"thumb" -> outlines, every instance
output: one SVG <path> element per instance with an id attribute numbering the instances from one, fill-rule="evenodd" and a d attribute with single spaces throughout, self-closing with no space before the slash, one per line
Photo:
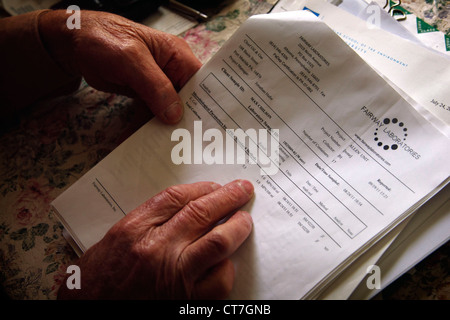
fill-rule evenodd
<path id="1" fill-rule="evenodd" d="M 151 54 L 147 56 L 147 61 L 146 66 L 152 69 L 145 71 L 137 70 L 148 79 L 136 84 L 135 90 L 147 103 L 150 109 L 163 121 L 170 124 L 178 122 L 183 115 L 183 104 L 177 92 L 197 71 L 201 67 L 201 63 L 196 57 L 185 40 L 175 36 L 149 28 L 143 28 L 139 34 L 141 39 Z M 148 92 L 149 86 L 153 88 L 153 93 Z"/>
<path id="2" fill-rule="evenodd" d="M 135 69 L 136 74 L 130 78 L 134 80 L 131 81 L 130 86 L 134 91 L 146 104 L 154 114 L 154 115 L 167 124 L 174 124 L 180 121 L 183 115 L 184 110 L 182 101 L 172 83 L 156 63 L 150 55 L 146 59 L 146 63 L 141 64 L 141 68 Z"/>
<path id="3" fill-rule="evenodd" d="M 212 299 L 216 300 L 221 299 L 226 299 L 229 295 L 232 290 L 235 275 L 235 271 L 233 263 L 230 259 L 226 259 L 221 262 L 212 268 L 204 277 L 197 282 L 194 288 L 193 295 L 193 299 Z"/>

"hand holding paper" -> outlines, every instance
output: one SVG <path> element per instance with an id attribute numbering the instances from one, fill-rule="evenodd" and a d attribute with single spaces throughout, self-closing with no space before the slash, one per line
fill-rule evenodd
<path id="1" fill-rule="evenodd" d="M 45 12 L 40 19 L 40 32 L 47 47 L 54 58 L 68 73 L 83 76 L 90 85 L 97 89 L 108 92 L 112 92 L 142 99 L 155 115 L 165 122 L 172 123 L 179 121 L 183 113 L 182 104 L 177 92 L 202 65 L 194 55 L 185 41 L 178 37 L 152 29 L 119 16 L 102 12 L 83 11 L 80 15 L 81 21 L 81 28 L 71 30 L 67 28 L 66 23 L 68 16 L 64 11 Z"/>
<path id="2" fill-rule="evenodd" d="M 169 188 L 147 201 L 114 225 L 102 240 L 86 252 L 79 262 L 82 275 L 81 290 L 67 290 L 66 286 L 61 287 L 58 298 L 107 299 L 181 299 L 192 298 L 209 299 L 226 297 L 231 290 L 234 278 L 234 267 L 228 258 L 248 236 L 252 228 L 251 218 L 248 213 L 240 211 L 233 213 L 253 197 L 253 186 L 247 181 L 238 180 L 224 186 L 209 182 L 201 182 L 189 185 L 180 185 Z M 233 214 L 225 223 L 213 226 L 231 214 Z"/>
<path id="3" fill-rule="evenodd" d="M 448 181 L 449 171 L 445 161 L 449 156 L 448 139 L 421 115 L 351 49 L 323 22 L 310 13 L 303 11 L 289 13 L 252 16 L 206 65 L 197 72 L 179 93 L 185 104 L 185 116 L 176 127 L 168 127 L 155 120 L 150 121 L 53 202 L 65 226 L 82 249 L 90 247 L 116 222 L 148 197 L 173 184 L 210 180 L 220 182 L 242 178 L 251 181 L 255 187 L 255 199 L 246 209 L 251 212 L 254 223 L 252 235 L 232 257 L 236 267 L 236 279 L 231 298 L 250 299 L 293 299 L 314 297 L 358 257 L 408 216 Z M 233 130 L 266 130 L 279 129 L 277 136 L 279 157 L 277 174 L 272 175 L 261 173 L 259 163 L 222 163 L 175 164 L 171 158 L 172 147 L 178 143 L 171 139 L 173 131 L 180 127 L 194 133 L 196 121 L 201 121 L 203 129 L 213 128 L 223 134 Z M 268 148 L 253 139 L 239 139 L 234 146 L 254 156 L 253 147 L 257 145 L 259 153 L 268 152 Z M 103 188 L 97 193 L 92 185 L 101 183 Z M 113 201 L 122 208 L 111 207 L 107 201 Z M 94 226 L 91 221 L 94 216 L 99 221 Z"/>

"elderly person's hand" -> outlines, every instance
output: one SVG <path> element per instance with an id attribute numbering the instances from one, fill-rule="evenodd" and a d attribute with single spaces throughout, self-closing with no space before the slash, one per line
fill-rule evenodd
<path id="1" fill-rule="evenodd" d="M 69 14 L 62 10 L 44 12 L 40 17 L 39 24 L 39 32 L 46 48 L 63 69 L 70 74 L 83 76 L 88 83 L 96 89 L 108 92 L 113 92 L 142 99 L 155 115 L 168 124 L 177 123 L 181 119 L 183 112 L 182 104 L 177 92 L 200 67 L 201 63 L 194 55 L 185 41 L 175 36 L 152 29 L 119 16 L 103 12 L 81 11 L 81 18 L 80 29 L 69 29 L 66 24 Z"/>
<path id="2" fill-rule="evenodd" d="M 229 258 L 250 234 L 252 227 L 252 220 L 247 212 L 239 211 L 239 208 L 249 201 L 253 194 L 253 185 L 245 180 L 237 180 L 222 187 L 210 182 L 201 182 L 188 185 L 178 185 L 169 188 L 147 201 L 114 225 L 102 240 L 88 250 L 79 262 L 81 273 L 81 289 L 68 289 L 64 282 L 60 289 L 58 298 L 109 299 L 119 298 L 124 299 L 204 299 L 225 298 L 232 288 L 234 277 L 234 267 Z"/>

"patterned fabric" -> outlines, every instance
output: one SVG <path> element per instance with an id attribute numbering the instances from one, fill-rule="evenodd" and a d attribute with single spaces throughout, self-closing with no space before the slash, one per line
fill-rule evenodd
<path id="1" fill-rule="evenodd" d="M 67 266 L 74 263 L 77 257 L 62 235 L 62 226 L 51 210 L 49 203 L 103 158 L 152 116 L 146 107 L 138 102 L 122 96 L 100 92 L 85 84 L 74 94 L 38 104 L 0 136 L 0 282 L 8 296 L 14 299 L 55 299 L 57 291 L 66 273 Z M 269 12 L 276 0 L 236 0 L 223 9 L 215 18 L 188 31 L 182 35 L 202 62 L 206 62 L 244 21 L 252 14 Z M 449 248 L 448 243 L 417 266 L 414 273 L 408 273 L 383 292 L 385 298 L 402 299 L 450 299 Z M 415 9 L 420 10 L 431 1 L 404 0 L 408 5 L 407 9 L 418 15 Z M 448 27 L 447 13 L 449 7 L 437 10 L 434 16 L 441 16 L 438 25 Z"/>
<path id="2" fill-rule="evenodd" d="M 51 106 L 36 107 L 31 114 L 24 117 L 18 127 L 3 135 L 0 139 L 1 169 L 0 195 L 0 279 L 6 293 L 13 299 L 54 299 L 58 288 L 66 272 L 67 265 L 73 264 L 76 256 L 61 234 L 63 228 L 51 210 L 49 203 L 111 151 L 150 117 L 150 113 L 142 106 L 135 107 L 135 103 L 128 98 L 100 92 L 85 86 L 82 90 L 72 96 L 53 101 Z"/>

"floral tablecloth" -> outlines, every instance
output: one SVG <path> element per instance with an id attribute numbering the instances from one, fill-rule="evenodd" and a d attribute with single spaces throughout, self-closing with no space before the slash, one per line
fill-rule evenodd
<path id="1" fill-rule="evenodd" d="M 50 208 L 50 202 L 84 174 L 152 116 L 145 106 L 128 98 L 95 90 L 85 84 L 79 91 L 72 95 L 41 103 L 35 106 L 30 113 L 23 115 L 20 120 L 1 132 L 0 141 L 0 282 L 7 296 L 14 299 L 55 299 L 68 265 L 72 264 L 77 257 L 62 235 L 62 226 Z M 199 25 L 181 35 L 191 46 L 194 52 L 202 62 L 206 62 L 239 26 L 248 17 L 254 14 L 269 12 L 276 0 L 233 0 L 210 21 Z M 450 272 L 449 261 L 450 245 L 446 244 L 384 291 L 383 298 L 408 299 L 450 299 Z M 437 1 L 432 18 L 442 28 L 448 28 L 447 12 L 449 8 Z M 422 8 L 433 4 L 432 0 L 404 0 L 410 11 L 420 16 Z"/>

